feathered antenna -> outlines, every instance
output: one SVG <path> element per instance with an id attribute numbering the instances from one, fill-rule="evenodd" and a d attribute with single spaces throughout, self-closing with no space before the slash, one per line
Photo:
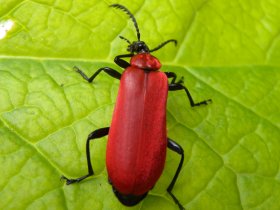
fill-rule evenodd
<path id="1" fill-rule="evenodd" d="M 125 7 L 119 4 L 113 4 L 109 6 L 111 7 L 115 7 L 115 8 L 123 10 L 132 20 L 136 29 L 138 41 L 140 41 L 140 34 L 139 30 L 138 25 L 135 18 L 129 10 Z"/>

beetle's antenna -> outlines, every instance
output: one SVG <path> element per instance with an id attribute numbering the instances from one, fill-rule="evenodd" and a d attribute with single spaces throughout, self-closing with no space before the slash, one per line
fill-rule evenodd
<path id="1" fill-rule="evenodd" d="M 155 48 L 151 50 L 148 51 L 151 52 L 152 52 L 157 50 L 161 48 L 167 44 L 167 43 L 174 42 L 175 46 L 177 45 L 177 40 L 173 39 L 169 39 L 171 40 L 168 40 L 162 43 L 158 46 Z"/>
<path id="2" fill-rule="evenodd" d="M 138 25 L 135 18 L 131 12 L 125 7 L 119 4 L 111 4 L 110 7 L 115 7 L 115 8 L 123 10 L 132 20 L 136 29 L 138 41 L 140 41 L 140 34 L 139 30 Z"/>
<path id="3" fill-rule="evenodd" d="M 129 44 L 131 44 L 131 42 L 126 38 L 122 36 L 120 36 L 118 37 L 124 40 Z"/>

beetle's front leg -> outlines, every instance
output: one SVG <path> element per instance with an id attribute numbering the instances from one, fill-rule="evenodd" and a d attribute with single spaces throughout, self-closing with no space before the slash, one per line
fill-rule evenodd
<path id="1" fill-rule="evenodd" d="M 90 83 L 95 79 L 97 75 L 103 71 L 109 75 L 114 78 L 119 79 L 121 78 L 121 74 L 117 71 L 109 67 L 103 67 L 97 70 L 90 78 L 88 77 L 87 76 L 84 72 L 77 67 L 75 65 L 74 70 L 77 72 L 86 80 Z"/>
<path id="2" fill-rule="evenodd" d="M 119 55 L 115 57 L 114 62 L 119 66 L 125 69 L 126 68 L 130 66 L 130 64 L 126 61 L 121 58 L 131 57 L 135 54 L 125 54 L 123 55 Z"/>

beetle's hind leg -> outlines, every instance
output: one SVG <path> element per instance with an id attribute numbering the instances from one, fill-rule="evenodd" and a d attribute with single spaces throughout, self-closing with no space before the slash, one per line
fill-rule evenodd
<path id="1" fill-rule="evenodd" d="M 103 71 L 112 77 L 120 80 L 121 76 L 121 74 L 117 71 L 109 67 L 103 67 L 99 69 L 90 77 L 87 76 L 83 71 L 78 68 L 79 67 L 74 66 L 74 70 L 78 73 L 86 80 L 90 83 L 95 79 L 97 75 Z"/>
<path id="2" fill-rule="evenodd" d="M 181 155 L 181 159 L 179 165 L 173 178 L 167 189 L 167 191 L 173 199 L 176 204 L 177 204 L 180 209 L 181 210 L 185 210 L 185 209 L 176 197 L 172 192 L 172 190 L 174 186 L 180 172 L 183 164 L 184 158 L 184 151 L 182 147 L 174 141 L 168 138 L 167 139 L 168 143 L 167 146 L 168 148 L 177 153 Z"/>
<path id="3" fill-rule="evenodd" d="M 94 139 L 100 138 L 105 136 L 108 135 L 109 131 L 109 127 L 104 127 L 106 128 L 101 128 L 90 133 L 87 139 L 86 146 L 86 153 L 88 169 L 88 174 L 78 178 L 74 179 L 68 179 L 67 177 L 63 176 L 62 175 L 61 180 L 66 180 L 66 184 L 68 185 L 74 183 L 79 182 L 88 177 L 94 174 L 94 171 L 93 171 L 91 162 L 90 157 L 90 141 Z"/>

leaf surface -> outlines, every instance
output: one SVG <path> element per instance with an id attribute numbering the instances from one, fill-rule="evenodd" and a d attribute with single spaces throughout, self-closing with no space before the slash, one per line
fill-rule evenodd
<path id="1" fill-rule="evenodd" d="M 178 47 L 168 45 L 154 54 L 163 62 L 162 70 L 175 72 L 179 77 L 183 76 L 185 84 L 189 89 L 195 101 L 211 98 L 214 102 L 207 106 L 191 108 L 184 91 L 169 92 L 167 111 L 168 136 L 180 144 L 185 152 L 185 161 L 180 175 L 173 191 L 186 209 L 199 210 L 279 209 L 280 187 L 279 183 L 280 135 L 280 60 L 280 17 L 278 0 L 268 0 L 253 2 L 248 0 L 225 2 L 221 0 L 209 1 L 162 0 L 160 4 L 155 1 L 123 1 L 119 2 L 129 8 L 135 16 L 139 25 L 142 39 L 152 48 L 170 38 L 178 39 Z M 59 180 L 62 174 L 71 177 L 78 177 L 87 173 L 85 146 L 87 135 L 93 130 L 110 125 L 119 82 L 101 73 L 91 85 L 81 78 L 73 69 L 74 65 L 80 67 L 87 75 L 91 75 L 100 67 L 108 66 L 121 71 L 113 62 L 114 56 L 126 53 L 126 43 L 118 38 L 120 34 L 132 41 L 136 39 L 134 26 L 126 15 L 118 10 L 108 8 L 109 4 L 117 2 L 99 1 L 58 1 L 46 0 L 26 1 L 12 0 L 8 1 L 0 0 L 0 32 L 5 35 L 0 41 L 0 165 L 1 174 L 0 185 L 0 209 L 127 209 L 119 203 L 107 181 L 105 162 L 106 137 L 91 143 L 92 161 L 96 175 L 80 183 L 67 186 Z M 179 209 L 165 190 L 173 177 L 179 161 L 179 155 L 169 151 L 164 172 L 160 180 L 140 205 L 128 209 L 155 209 L 170 210 Z M 14 22 L 11 30 L 4 29 L 8 20 Z"/>

